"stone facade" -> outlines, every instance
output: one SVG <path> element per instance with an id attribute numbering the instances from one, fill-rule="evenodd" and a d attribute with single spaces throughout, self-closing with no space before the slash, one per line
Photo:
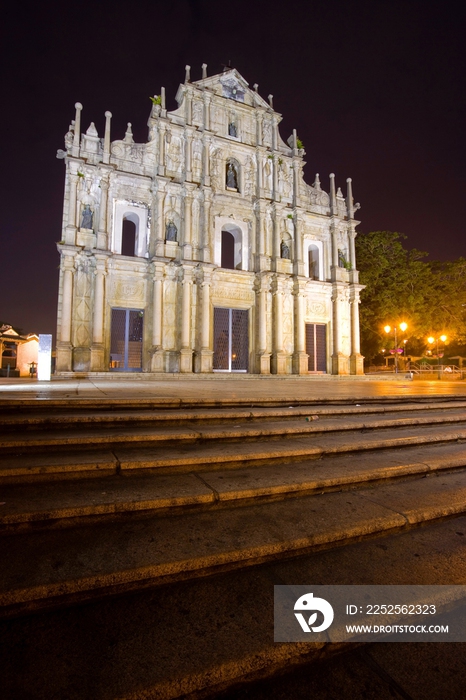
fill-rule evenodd
<path id="1" fill-rule="evenodd" d="M 57 371 L 93 372 L 116 371 L 207 373 L 215 371 L 287 374 L 322 372 L 342 375 L 363 373 L 359 342 L 359 286 L 354 244 L 356 224 L 350 178 L 345 199 L 330 175 L 330 194 L 322 190 L 318 174 L 312 187 L 303 181 L 304 151 L 295 131 L 286 144 L 279 135 L 280 114 L 249 85 L 234 68 L 209 78 L 203 65 L 203 79 L 191 83 L 189 66 L 176 95 L 178 109 L 167 112 L 164 91 L 152 100 L 147 144 L 134 143 L 130 123 L 123 139 L 110 142 L 111 113 L 107 112 L 104 139 L 100 138 L 93 123 L 81 134 L 81 104 L 76 103 L 76 117 L 65 137 L 65 149 L 56 154 L 66 162 L 63 228 L 58 250 L 61 255 L 58 310 Z"/>

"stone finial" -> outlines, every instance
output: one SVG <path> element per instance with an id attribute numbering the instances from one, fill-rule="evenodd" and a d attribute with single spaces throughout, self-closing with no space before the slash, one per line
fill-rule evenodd
<path id="1" fill-rule="evenodd" d="M 161 100 L 161 108 L 162 110 L 166 110 L 166 103 L 165 88 L 163 87 L 161 87 L 161 96 L 160 94 Z"/>
<path id="2" fill-rule="evenodd" d="M 347 213 L 348 219 L 353 219 L 354 217 L 353 197 L 352 194 L 352 180 L 351 178 L 347 178 L 346 183 L 347 181 L 347 198 L 346 202 L 347 206 Z"/>
<path id="3" fill-rule="evenodd" d="M 94 122 L 91 122 L 86 132 L 86 135 L 97 137 L 98 137 L 98 133 Z"/>
<path id="4" fill-rule="evenodd" d="M 259 86 L 256 82 L 253 86 L 254 91 L 257 93 L 258 92 L 258 88 Z"/>
<path id="5" fill-rule="evenodd" d="M 73 156 L 79 157 L 80 134 L 80 130 L 81 112 L 83 108 L 82 104 L 80 102 L 76 102 L 75 105 L 76 112 L 75 121 L 74 131 L 73 148 Z"/>
<path id="6" fill-rule="evenodd" d="M 185 83 L 189 83 L 190 81 L 190 74 L 191 66 L 187 65 L 185 67 Z"/>
<path id="7" fill-rule="evenodd" d="M 336 193 L 337 198 L 339 198 L 343 199 L 343 194 L 341 188 L 342 187 L 338 187 L 337 194 Z"/>
<path id="8" fill-rule="evenodd" d="M 112 114 L 110 111 L 106 111 L 105 114 L 106 121 L 105 125 L 104 142 L 103 163 L 109 163 L 110 157 L 110 129 Z"/>
<path id="9" fill-rule="evenodd" d="M 312 186 L 317 190 L 321 190 L 321 184 L 319 174 L 318 172 L 315 177 L 315 180 Z"/>
<path id="10" fill-rule="evenodd" d="M 126 130 L 124 139 L 125 143 L 134 143 L 134 141 L 132 131 L 132 125 L 131 123 L 127 123 L 127 130 Z"/>
<path id="11" fill-rule="evenodd" d="M 207 64 L 203 63 L 202 66 L 202 79 L 208 78 L 207 77 Z"/>
<path id="12" fill-rule="evenodd" d="M 297 148 L 297 133 L 296 129 L 293 129 L 293 149 L 296 150 Z"/>
<path id="13" fill-rule="evenodd" d="M 331 212 L 332 214 L 336 213 L 336 203 L 335 182 L 335 174 L 331 173 L 329 177 L 330 177 L 330 206 Z"/>
<path id="14" fill-rule="evenodd" d="M 269 94 L 268 97 L 270 107 L 273 109 L 273 95 L 271 94 Z"/>

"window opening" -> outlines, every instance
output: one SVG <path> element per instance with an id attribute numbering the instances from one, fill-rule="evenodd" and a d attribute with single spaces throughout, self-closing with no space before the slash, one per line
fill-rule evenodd
<path id="1" fill-rule="evenodd" d="M 121 254 L 127 256 L 134 257 L 136 254 L 136 226 L 134 222 L 130 220 L 125 218 L 122 225 L 122 235 Z"/>

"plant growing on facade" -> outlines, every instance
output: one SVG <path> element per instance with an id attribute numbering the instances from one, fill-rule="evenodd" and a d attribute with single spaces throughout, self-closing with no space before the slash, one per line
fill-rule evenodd
<path id="1" fill-rule="evenodd" d="M 159 95 L 157 95 L 153 97 L 151 95 L 149 98 L 151 101 L 153 105 L 161 105 L 161 96 Z"/>

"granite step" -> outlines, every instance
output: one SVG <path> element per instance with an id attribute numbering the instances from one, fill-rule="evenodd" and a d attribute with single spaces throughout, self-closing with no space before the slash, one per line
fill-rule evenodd
<path id="1" fill-rule="evenodd" d="M 138 405 L 137 409 L 114 410 L 90 408 L 84 411 L 76 411 L 73 406 L 60 411 L 49 410 L 48 405 L 36 405 L 33 410 L 20 413 L 14 411 L 1 417 L 2 429 L 23 431 L 41 428 L 55 428 L 89 426 L 98 426 L 113 427 L 147 425 L 171 426 L 208 423 L 212 425 L 235 422 L 254 421 L 260 419 L 271 421 L 285 421 L 312 415 L 320 417 L 353 416 L 381 414 L 395 414 L 401 412 L 423 413 L 438 412 L 451 412 L 458 413 L 466 409 L 466 401 L 453 401 L 451 402 L 433 402 L 421 405 L 415 402 L 407 403 L 375 404 L 328 406 L 314 405 L 311 412 L 309 406 L 299 406 L 236 408 L 145 409 Z"/>
<path id="2" fill-rule="evenodd" d="M 105 467 L 109 468 L 106 479 L 81 479 L 78 483 L 66 480 L 45 485 L 41 483 L 4 484 L 1 489 L 0 531 L 50 527 L 56 528 L 90 522 L 152 514 L 172 513 L 184 509 L 204 509 L 228 505 L 245 505 L 252 502 L 360 488 L 369 484 L 434 476 L 442 472 L 466 469 L 466 444 L 432 445 L 353 454 L 330 455 L 318 460 L 304 460 L 287 463 L 283 461 L 245 467 L 243 462 L 239 462 L 237 468 L 172 474 L 135 474 L 117 473 L 97 455 L 94 456 L 99 475 L 105 474 Z M 69 464 L 70 470 L 77 467 Z"/>
<path id="3" fill-rule="evenodd" d="M 375 644 L 370 652 L 406 692 L 401 696 L 388 684 L 366 673 L 351 656 L 351 667 L 345 679 L 333 666 L 337 678 L 321 677 L 315 665 L 323 660 L 334 661 L 342 650 L 356 650 L 356 645 L 302 643 L 278 644 L 273 641 L 273 584 L 396 585 L 427 585 L 464 584 L 466 573 L 465 547 L 466 515 L 454 519 L 314 553 L 284 561 L 275 561 L 252 567 L 105 598 L 63 609 L 54 609 L 0 621 L 2 700 L 65 698 L 69 700 L 95 700 L 155 698 L 162 700 L 216 698 L 229 688 L 228 698 L 272 697 L 276 672 L 302 668 L 306 673 L 301 682 L 308 692 L 298 696 L 294 681 L 283 688 L 280 697 L 339 697 L 347 697 L 347 684 L 351 683 L 353 697 L 389 698 L 400 697 L 461 700 L 464 696 L 464 644 Z M 262 694 L 252 682 L 271 677 L 267 694 Z M 392 662 L 386 666 L 381 655 L 390 653 Z"/>
<path id="4" fill-rule="evenodd" d="M 161 584 L 192 579 L 222 571 L 254 566 L 267 561 L 277 561 L 373 537 L 407 530 L 414 526 L 466 513 L 466 471 L 460 471 L 407 481 L 374 485 L 349 492 L 334 492 L 248 505 L 241 508 L 220 508 L 120 522 L 106 522 L 75 527 L 20 533 L 5 533 L 0 539 L 0 616 L 10 616 Z"/>
<path id="5" fill-rule="evenodd" d="M 108 444 L 115 437 L 109 432 L 100 444 L 101 449 L 95 449 L 94 434 L 79 436 L 82 441 L 77 443 L 62 437 L 58 450 L 53 436 L 49 445 L 45 435 L 28 445 L 29 449 L 19 445 L 0 457 L 0 483 L 7 484 L 31 481 L 56 481 L 60 479 L 73 479 L 145 472 L 168 473 L 211 470 L 215 469 L 268 464 L 283 464 L 305 459 L 318 460 L 325 456 L 425 445 L 462 443 L 466 438 L 466 426 L 461 424 L 407 425 L 405 421 L 400 425 L 376 429 L 369 426 L 370 417 L 356 429 L 346 423 L 343 430 L 338 431 L 339 424 L 327 425 L 328 431 L 311 431 L 313 423 L 305 423 L 303 435 L 301 424 L 280 427 L 278 432 L 258 426 L 250 429 L 235 428 L 231 431 L 213 427 L 205 431 L 206 439 L 194 438 L 190 431 L 171 429 L 157 434 L 151 444 L 141 439 L 141 430 L 129 435 L 131 440 Z M 172 441 L 159 439 L 163 436 L 171 435 Z M 115 438 L 124 438 L 119 431 Z"/>
<path id="6" fill-rule="evenodd" d="M 33 450 L 49 450 L 58 449 L 108 447 L 126 445 L 154 445 L 158 443 L 163 445 L 202 442 L 267 440 L 273 438 L 309 436 L 318 436 L 324 434 L 395 429 L 404 430 L 410 426 L 445 426 L 444 433 L 450 433 L 455 430 L 462 435 L 466 429 L 466 413 L 462 411 L 450 411 L 439 410 L 427 412 L 401 412 L 394 414 L 375 414 L 332 416 L 320 416 L 316 414 L 279 421 L 256 420 L 225 425 L 186 425 L 167 427 L 157 423 L 152 426 L 108 427 L 102 428 L 93 424 L 83 427 L 56 429 L 41 428 L 30 432 L 0 431 L 0 443 L 3 454 L 25 452 Z"/>

